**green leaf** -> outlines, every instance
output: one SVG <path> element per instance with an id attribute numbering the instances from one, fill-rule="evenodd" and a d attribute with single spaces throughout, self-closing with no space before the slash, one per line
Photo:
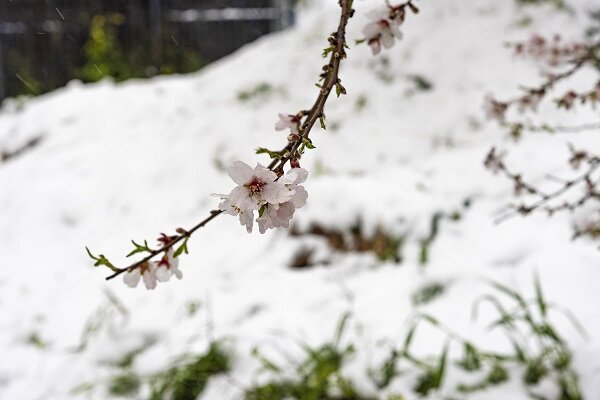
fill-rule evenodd
<path id="1" fill-rule="evenodd" d="M 499 384 L 508 380 L 508 373 L 505 368 L 501 365 L 497 363 L 493 365 L 492 369 L 488 375 L 487 378 L 487 382 L 491 384 L 495 385 Z"/>
<path id="2" fill-rule="evenodd" d="M 507 336 L 512 345 L 515 352 L 516 357 L 519 362 L 524 363 L 528 359 L 525 353 L 525 352 L 519 343 L 512 336 L 508 335 Z"/>
<path id="3" fill-rule="evenodd" d="M 537 334 L 548 337 L 558 344 L 563 344 L 563 340 L 561 338 L 552 326 L 546 323 L 544 323 L 536 326 L 534 330 Z"/>
<path id="4" fill-rule="evenodd" d="M 187 246 L 187 241 L 188 243 L 189 238 L 185 238 L 182 244 L 178 247 L 174 253 L 174 258 L 176 258 L 182 254 L 182 253 L 189 254 Z"/>
<path id="5" fill-rule="evenodd" d="M 272 371 L 270 372 L 278 373 L 282 372 L 282 368 L 277 365 L 272 361 L 266 357 L 260 352 L 258 348 L 254 347 L 256 348 L 253 348 L 251 353 L 254 357 L 258 359 L 261 364 L 263 369 L 267 371 Z"/>
<path id="6" fill-rule="evenodd" d="M 523 376 L 523 381 L 528 385 L 534 385 L 538 383 L 541 379 L 547 375 L 548 371 L 541 358 L 537 359 L 533 359 L 528 362 L 526 369 Z"/>
<path id="7" fill-rule="evenodd" d="M 314 149 L 317 147 L 312 143 L 311 139 L 307 138 L 303 138 L 303 140 L 302 141 L 306 148 L 310 149 Z"/>
<path id="8" fill-rule="evenodd" d="M 144 240 L 144 245 L 141 245 L 132 240 L 132 242 L 135 247 L 135 249 L 130 252 L 127 256 L 128 257 L 129 257 L 135 254 L 145 252 L 151 253 L 152 251 L 148 246 L 148 244 L 146 240 Z"/>
<path id="9" fill-rule="evenodd" d="M 335 85 L 336 89 L 336 93 L 337 97 L 340 97 L 341 94 L 346 95 L 347 93 L 346 89 L 345 88 L 340 82 L 339 80 L 338 80 Z"/>
<path id="10" fill-rule="evenodd" d="M 255 150 L 256 155 L 257 154 L 268 154 L 271 159 L 281 159 L 281 155 L 279 152 L 275 152 L 263 147 L 260 147 Z"/>
<path id="11" fill-rule="evenodd" d="M 438 389 L 441 387 L 445 373 L 446 366 L 447 362 L 447 357 L 449 349 L 450 339 L 448 339 L 444 345 L 444 349 L 441 355 L 438 363 L 438 367 L 435 373 L 435 388 Z"/>
<path id="12" fill-rule="evenodd" d="M 481 368 L 481 362 L 479 354 L 475 347 L 466 341 L 464 344 L 464 355 L 462 360 L 458 363 L 464 370 L 469 371 L 473 371 L 477 370 Z"/>
<path id="13" fill-rule="evenodd" d="M 259 210 L 259 218 L 263 216 L 267 206 L 266 205 L 262 205 Z"/>
<path id="14" fill-rule="evenodd" d="M 95 267 L 100 266 L 105 266 L 112 270 L 113 271 L 119 271 L 119 269 L 112 264 L 105 256 L 101 254 L 97 256 L 93 255 L 87 246 L 85 246 L 88 256 L 93 259 L 95 261 L 94 265 Z"/>
<path id="15" fill-rule="evenodd" d="M 421 314 L 418 315 L 420 319 L 424 319 L 425 320 L 434 326 L 438 327 L 442 325 L 440 323 L 437 319 L 430 315 L 421 313 L 423 314 Z"/>
<path id="16" fill-rule="evenodd" d="M 582 337 L 587 339 L 591 336 L 589 334 L 580 322 L 571 311 L 566 308 L 556 304 L 549 304 L 549 308 L 556 310 L 566 317 L 569 321 Z"/>
<path id="17" fill-rule="evenodd" d="M 493 305 L 501 316 L 502 323 L 497 324 L 500 325 L 512 325 L 513 318 L 511 314 L 506 310 L 497 298 L 491 295 L 483 295 L 476 299 L 472 307 L 472 315 L 471 317 L 473 321 L 477 320 L 478 314 L 479 305 L 484 302 L 488 302 Z"/>
<path id="18" fill-rule="evenodd" d="M 349 319 L 351 314 L 347 311 L 342 317 L 338 323 L 335 333 L 333 342 L 336 349 L 340 342 L 347 325 L 347 323 Z"/>
<path id="19" fill-rule="evenodd" d="M 319 119 L 320 125 L 322 129 L 326 130 L 326 118 L 324 113 L 321 113 L 319 117 Z"/>
<path id="20" fill-rule="evenodd" d="M 325 58 L 327 57 L 327 55 L 335 50 L 335 47 L 333 46 L 331 46 L 323 50 L 322 57 Z"/>
<path id="21" fill-rule="evenodd" d="M 408 354 L 409 347 L 412 342 L 418 323 L 418 321 L 415 321 L 409 330 L 405 339 L 404 343 L 403 352 L 406 354 Z"/>
<path id="22" fill-rule="evenodd" d="M 544 299 L 543 293 L 541 287 L 539 276 L 536 271 L 534 281 L 536 296 L 536 301 L 541 314 L 545 319 L 547 315 L 547 305 Z"/>

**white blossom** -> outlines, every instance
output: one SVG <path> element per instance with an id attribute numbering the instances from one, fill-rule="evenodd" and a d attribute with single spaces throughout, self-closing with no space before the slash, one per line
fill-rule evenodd
<path id="1" fill-rule="evenodd" d="M 288 227 L 296 208 L 303 207 L 309 195 L 301 184 L 306 180 L 308 173 L 304 168 L 292 168 L 284 175 L 278 178 L 276 174 L 263 166 L 259 164 L 253 169 L 245 163 L 238 161 L 228 170 L 230 177 L 239 185 L 228 194 L 213 194 L 222 200 L 218 207 L 226 214 L 238 216 L 241 225 L 246 227 L 248 233 L 252 232 L 256 210 L 260 214 L 256 220 L 258 224 L 260 232 L 264 233 L 267 229 L 279 227 Z"/>
<path id="2" fill-rule="evenodd" d="M 157 285 L 157 278 L 155 272 L 156 272 L 157 264 L 156 262 L 147 262 L 142 264 L 136 268 L 128 271 L 124 273 L 123 278 L 124 283 L 131 288 L 136 288 L 141 277 L 143 281 L 146 288 L 150 290 L 155 289 Z"/>
<path id="3" fill-rule="evenodd" d="M 134 288 L 139 284 L 140 279 L 142 279 L 147 289 L 152 289 L 156 288 L 158 282 L 166 282 L 170 280 L 171 276 L 175 275 L 178 279 L 182 279 L 183 275 L 179 268 L 179 260 L 174 255 L 174 249 L 171 247 L 164 252 L 160 261 L 154 261 L 144 262 L 135 268 L 124 273 L 123 278 L 124 283 L 128 286 Z M 165 246 L 171 243 L 174 238 L 163 234 L 157 239 L 160 245 Z"/>
<path id="4" fill-rule="evenodd" d="M 267 229 L 271 229 L 280 227 L 289 228 L 289 223 L 296 209 L 291 201 L 278 205 L 267 205 L 264 210 L 263 215 L 256 220 L 259 227 L 260 233 L 265 233 Z"/>
<path id="5" fill-rule="evenodd" d="M 258 163 L 254 169 L 241 161 L 237 161 L 227 170 L 230 176 L 238 186 L 232 190 L 229 196 L 229 205 L 238 208 L 240 213 L 249 210 L 256 210 L 266 203 L 277 204 L 285 202 L 292 196 L 286 186 L 282 183 L 277 181 L 277 174 Z"/>
<path id="6" fill-rule="evenodd" d="M 276 123 L 275 128 L 278 131 L 284 130 L 288 128 L 292 134 L 299 134 L 300 121 L 300 117 L 296 115 L 289 114 L 285 114 L 279 113 L 279 121 Z"/>
<path id="7" fill-rule="evenodd" d="M 367 15 L 372 21 L 365 26 L 362 32 L 371 49 L 374 56 L 380 53 L 382 43 L 386 49 L 392 47 L 395 42 L 395 38 L 400 39 L 403 37 L 398 27 L 402 21 L 402 18 L 398 17 L 398 14 L 394 15 L 389 7 L 383 7 L 383 8 L 371 11 Z"/>
<path id="8" fill-rule="evenodd" d="M 183 275 L 179 267 L 179 259 L 174 256 L 174 252 L 172 248 L 166 251 L 166 253 L 163 257 L 158 263 L 155 272 L 156 279 L 160 282 L 166 282 L 170 280 L 171 276 L 175 275 L 178 279 L 182 279 Z"/>
<path id="9" fill-rule="evenodd" d="M 246 227 L 248 233 L 252 233 L 254 214 L 254 210 L 245 210 L 243 211 L 239 208 L 231 204 L 230 195 L 216 194 L 214 195 L 221 198 L 222 200 L 218 207 L 220 210 L 224 211 L 224 213 L 235 216 L 239 216 L 239 218 L 241 225 Z"/>
<path id="10" fill-rule="evenodd" d="M 302 168 L 291 168 L 281 179 L 282 183 L 284 184 L 291 194 L 290 200 L 286 202 L 278 204 L 267 204 L 263 210 L 263 214 L 256 221 L 259 226 L 259 230 L 262 234 L 268 229 L 281 227 L 288 228 L 296 209 L 305 205 L 307 200 L 308 194 L 304 187 L 299 185 L 307 179 L 308 171 Z"/>

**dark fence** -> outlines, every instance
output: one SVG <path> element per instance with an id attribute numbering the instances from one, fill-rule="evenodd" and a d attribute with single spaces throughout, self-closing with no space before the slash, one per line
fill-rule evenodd
<path id="1" fill-rule="evenodd" d="M 119 80 L 135 77 L 151 76 L 162 73 L 189 72 L 230 53 L 241 46 L 269 32 L 287 27 L 292 23 L 292 0 L 0 0 L 0 99 L 21 94 L 39 94 L 63 85 L 73 77 L 92 82 L 108 74 Z"/>

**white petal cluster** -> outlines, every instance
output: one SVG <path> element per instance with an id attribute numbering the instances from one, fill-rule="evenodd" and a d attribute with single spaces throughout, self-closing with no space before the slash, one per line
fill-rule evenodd
<path id="1" fill-rule="evenodd" d="M 402 39 L 402 34 L 398 27 L 403 21 L 403 14 L 399 13 L 394 9 L 387 6 L 371 11 L 367 15 L 371 20 L 363 29 L 363 35 L 371 48 L 373 55 L 379 54 L 381 50 L 381 45 L 386 48 L 391 48 L 394 44 L 396 39 Z"/>
<path id="2" fill-rule="evenodd" d="M 297 115 L 285 114 L 279 113 L 279 119 L 275 126 L 275 130 L 279 131 L 284 130 L 289 128 L 291 134 L 299 134 L 300 122 L 301 118 Z"/>
<path id="3" fill-rule="evenodd" d="M 163 256 L 159 261 L 149 261 L 142 264 L 136 268 L 128 271 L 123 274 L 123 281 L 128 287 L 135 288 L 139 283 L 140 279 L 142 279 L 146 288 L 150 290 L 155 289 L 158 282 L 168 282 L 172 276 L 182 279 L 183 275 L 179 267 L 179 262 L 178 258 L 174 257 L 174 252 L 171 247 Z M 169 240 L 166 235 L 158 239 L 161 244 L 166 244 L 165 240 Z"/>
<path id="4" fill-rule="evenodd" d="M 260 232 L 264 233 L 267 229 L 279 227 L 289 227 L 289 223 L 296 209 L 302 207 L 306 202 L 308 195 L 304 187 L 299 185 L 306 180 L 308 173 L 304 168 L 293 168 L 280 178 L 273 172 L 258 163 L 254 168 L 238 160 L 227 170 L 230 176 L 238 186 L 233 189 L 229 195 L 217 195 L 223 200 L 219 205 L 219 209 L 230 215 L 238 216 L 242 226 L 245 226 L 248 232 L 252 232 L 256 210 L 259 215 L 256 221 L 259 227 Z"/>

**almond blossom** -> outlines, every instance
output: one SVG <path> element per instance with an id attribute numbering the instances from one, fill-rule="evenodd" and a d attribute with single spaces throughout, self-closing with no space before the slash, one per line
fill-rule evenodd
<path id="1" fill-rule="evenodd" d="M 305 181 L 308 175 L 308 171 L 302 168 L 292 168 L 280 179 L 284 183 L 292 195 L 289 201 L 279 204 L 267 204 L 263 210 L 263 214 L 256 220 L 259 226 L 259 230 L 262 234 L 268 229 L 280 227 L 288 228 L 291 220 L 296 209 L 305 205 L 308 197 L 308 194 L 304 187 L 299 185 Z"/>
<path id="2" fill-rule="evenodd" d="M 157 262 L 147 262 L 142 264 L 138 267 L 134 269 L 127 271 L 123 276 L 123 280 L 126 285 L 132 288 L 136 288 L 141 278 L 142 279 L 146 288 L 149 290 L 155 289 L 157 285 L 157 279 L 155 273 L 157 266 Z"/>
<path id="3" fill-rule="evenodd" d="M 256 210 L 266 203 L 276 204 L 283 203 L 289 200 L 291 196 L 290 192 L 284 184 L 277 181 L 277 174 L 258 163 L 254 169 L 241 161 L 237 161 L 228 170 L 228 174 L 238 186 L 233 189 L 229 195 L 229 206 L 237 208 L 240 214 L 247 210 Z"/>
<path id="4" fill-rule="evenodd" d="M 367 15 L 372 21 L 365 26 L 362 31 L 371 49 L 374 56 L 380 53 L 382 44 L 386 49 L 392 47 L 395 42 L 394 38 L 401 39 L 402 35 L 398 27 L 402 22 L 404 18 L 402 13 L 397 12 L 394 8 L 388 6 L 369 12 Z"/>
<path id="5" fill-rule="evenodd" d="M 157 264 L 155 270 L 155 275 L 156 279 L 160 282 L 166 282 L 170 280 L 171 276 L 175 275 L 178 279 L 182 279 L 183 275 L 179 268 L 179 259 L 174 256 L 174 251 L 171 246 L 165 253 L 161 259 Z M 168 245 L 172 240 L 172 238 L 164 234 L 157 240 L 163 245 Z"/>
<path id="6" fill-rule="evenodd" d="M 299 131 L 301 118 L 297 115 L 288 114 L 284 114 L 280 113 L 279 116 L 279 121 L 275 125 L 275 130 L 279 131 L 284 130 L 288 128 L 290 129 L 291 134 L 296 134 L 297 136 L 300 132 Z"/>
<path id="7" fill-rule="evenodd" d="M 146 288 L 150 290 L 155 289 L 158 282 L 166 282 L 170 280 L 171 276 L 175 275 L 178 279 L 182 279 L 183 275 L 179 268 L 179 260 L 175 257 L 173 248 L 169 248 L 159 261 L 148 261 L 140 265 L 136 268 L 127 271 L 123 276 L 124 283 L 128 286 L 134 288 L 139 284 L 140 279 L 142 279 Z M 162 233 L 158 240 L 159 244 L 164 246 L 169 244 L 174 239 Z"/>
<path id="8" fill-rule="evenodd" d="M 241 225 L 246 227 L 248 234 L 252 232 L 254 217 L 254 210 L 242 210 L 231 203 L 229 195 L 219 194 L 215 194 L 215 196 L 220 197 L 222 200 L 218 207 L 221 210 L 226 214 L 238 216 L 240 221 Z"/>
<path id="9" fill-rule="evenodd" d="M 157 264 L 155 271 L 155 275 L 156 279 L 160 282 L 166 282 L 170 280 L 171 276 L 175 275 L 178 279 L 182 279 L 183 275 L 181 271 L 178 267 L 179 266 L 179 262 L 178 258 L 173 257 L 173 250 L 169 249 L 163 257 Z"/>
<path id="10" fill-rule="evenodd" d="M 227 214 L 239 217 L 241 225 L 246 227 L 247 231 L 251 234 L 254 223 L 255 211 L 258 211 L 259 216 L 256 220 L 259 226 L 259 230 L 263 234 L 268 228 L 288 227 L 296 208 L 302 207 L 306 202 L 308 195 L 304 187 L 299 185 L 306 180 L 308 173 L 304 168 L 293 168 L 280 178 L 272 171 L 259 164 L 253 169 L 245 163 L 238 161 L 228 169 L 229 176 L 239 185 L 228 194 L 216 194 L 222 201 L 218 208 Z"/>

